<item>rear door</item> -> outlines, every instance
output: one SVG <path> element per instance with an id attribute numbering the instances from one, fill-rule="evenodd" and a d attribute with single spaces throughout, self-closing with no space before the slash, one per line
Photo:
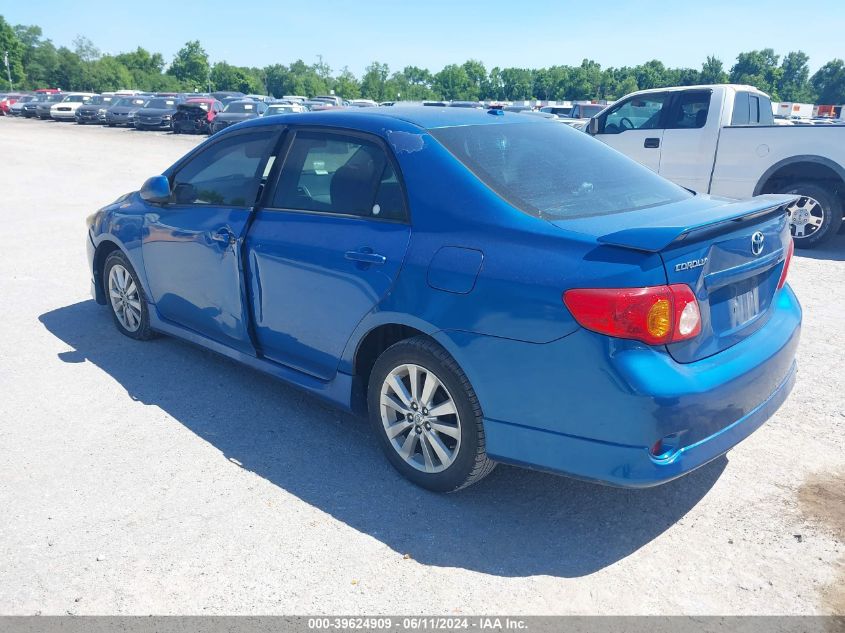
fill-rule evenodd
<path id="1" fill-rule="evenodd" d="M 670 93 L 654 93 L 631 97 L 615 105 L 599 117 L 598 122 L 599 129 L 595 137 L 611 147 L 619 151 L 654 171 L 659 172 L 665 121 L 670 100 Z"/>
<path id="2" fill-rule="evenodd" d="M 663 135 L 659 174 L 682 186 L 697 192 L 708 193 L 718 142 L 720 122 L 720 104 L 712 102 L 718 99 L 711 90 L 692 90 L 675 93 L 669 108 Z"/>
<path id="3" fill-rule="evenodd" d="M 268 206 L 258 211 L 246 242 L 256 339 L 263 356 L 326 380 L 334 376 L 345 345 L 358 323 L 389 291 L 401 267 L 409 241 L 410 228 L 405 196 L 397 165 L 381 139 L 365 135 L 315 130 L 300 130 L 290 135 L 282 152 L 286 157 L 273 191 L 268 192 Z"/>

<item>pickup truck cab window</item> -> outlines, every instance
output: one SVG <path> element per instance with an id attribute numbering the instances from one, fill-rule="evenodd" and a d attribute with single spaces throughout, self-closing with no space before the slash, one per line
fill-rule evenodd
<path id="1" fill-rule="evenodd" d="M 273 136 L 265 132 L 233 135 L 212 145 L 192 158 L 176 172 L 172 180 L 172 202 L 181 205 L 222 205 L 242 207 L 251 207 L 255 203 Z"/>
<path id="2" fill-rule="evenodd" d="M 667 129 L 696 129 L 704 127 L 707 121 L 712 91 L 686 91 L 678 95 L 666 126 Z"/>
<path id="3" fill-rule="evenodd" d="M 744 91 L 738 91 L 735 96 L 733 109 L 730 126 L 737 126 L 760 125 L 765 126 L 774 124 L 770 99 L 762 95 L 755 94 Z"/>
<path id="4" fill-rule="evenodd" d="M 632 98 L 613 108 L 604 116 L 604 120 L 599 125 L 601 133 L 608 134 L 621 133 L 627 130 L 636 130 L 659 129 L 661 126 L 664 107 L 668 102 L 668 95 L 664 93 L 655 93 Z"/>
<path id="5" fill-rule="evenodd" d="M 381 219 L 405 220 L 406 214 L 403 191 L 394 168 L 383 148 L 375 142 L 352 136 L 320 132 L 303 131 L 297 133 L 290 146 L 273 199 L 271 207 L 278 208 Z"/>

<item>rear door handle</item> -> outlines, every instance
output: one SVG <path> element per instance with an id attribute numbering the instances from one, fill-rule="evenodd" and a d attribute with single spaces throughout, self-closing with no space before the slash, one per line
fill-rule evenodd
<path id="1" fill-rule="evenodd" d="M 385 256 L 373 252 L 368 248 L 357 251 L 347 251 L 344 257 L 348 260 L 368 264 L 372 264 L 381 265 L 386 263 L 387 259 Z"/>
<path id="2" fill-rule="evenodd" d="M 231 245 L 235 244 L 236 240 L 235 236 L 228 228 L 222 228 L 217 231 L 211 234 L 211 239 L 215 241 L 220 242 Z"/>
<path id="3" fill-rule="evenodd" d="M 660 139 L 652 137 L 653 138 L 646 138 L 644 142 L 644 148 L 660 148 Z"/>

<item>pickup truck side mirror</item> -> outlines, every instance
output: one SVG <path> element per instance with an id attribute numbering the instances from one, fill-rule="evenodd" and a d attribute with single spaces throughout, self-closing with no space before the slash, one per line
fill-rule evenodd
<path id="1" fill-rule="evenodd" d="M 146 180 L 142 186 L 139 192 L 140 197 L 147 202 L 156 203 L 164 203 L 169 201 L 171 194 L 170 185 L 168 179 L 164 176 L 154 176 Z"/>
<path id="2" fill-rule="evenodd" d="M 587 132 L 591 135 L 595 135 L 599 133 L 599 122 L 598 117 L 594 117 L 589 120 L 587 127 Z"/>

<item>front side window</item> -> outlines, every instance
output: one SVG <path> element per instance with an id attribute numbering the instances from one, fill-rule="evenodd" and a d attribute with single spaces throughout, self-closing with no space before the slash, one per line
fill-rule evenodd
<path id="1" fill-rule="evenodd" d="M 601 133 L 610 134 L 617 134 L 627 130 L 642 129 L 646 130 L 657 129 L 661 128 L 661 120 L 664 107 L 668 101 L 668 96 L 665 92 L 634 97 L 615 107 L 604 116 L 603 125 L 600 129 Z"/>
<path id="2" fill-rule="evenodd" d="M 673 113 L 667 125 L 667 129 L 695 129 L 704 127 L 707 120 L 711 95 L 710 91 L 704 92 L 692 92 L 684 92 L 678 95 L 677 102 L 673 109 Z"/>
<path id="3" fill-rule="evenodd" d="M 301 132 L 296 134 L 281 173 L 272 207 L 383 219 L 400 220 L 406 216 L 403 190 L 393 167 L 384 150 L 376 143 L 352 137 L 314 132 Z"/>
<path id="4" fill-rule="evenodd" d="M 252 207 L 255 203 L 274 136 L 274 132 L 259 132 L 232 136 L 212 145 L 194 157 L 176 173 L 172 180 L 172 202 L 176 204 L 186 204 Z"/>
<path id="5" fill-rule="evenodd" d="M 675 202 L 689 198 L 692 194 L 585 134 L 568 126 L 550 122 L 536 122 L 461 126 L 436 129 L 430 133 L 484 184 L 517 209 L 534 216 L 550 220 L 606 215 Z"/>

